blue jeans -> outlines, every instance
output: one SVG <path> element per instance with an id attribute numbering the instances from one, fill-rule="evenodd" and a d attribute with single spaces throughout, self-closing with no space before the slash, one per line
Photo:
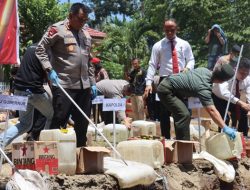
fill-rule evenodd
<path id="1" fill-rule="evenodd" d="M 208 58 L 208 63 L 207 68 L 212 71 L 217 61 L 220 56 L 221 55 L 209 55 Z"/>
<path id="2" fill-rule="evenodd" d="M 0 141 L 4 143 L 5 147 L 6 146 L 12 142 L 15 138 L 30 130 L 32 126 L 34 109 L 35 108 L 43 114 L 47 119 L 45 126 L 45 129 L 49 129 L 52 120 L 53 114 L 54 113 L 51 100 L 50 100 L 48 95 L 46 92 L 42 94 L 35 94 L 30 92 L 15 90 L 15 95 L 22 96 L 28 96 L 28 102 L 26 111 L 19 111 L 19 119 L 20 123 L 10 126 L 7 130 L 5 136 L 5 142 L 3 142 L 4 133 L 0 133 Z"/>

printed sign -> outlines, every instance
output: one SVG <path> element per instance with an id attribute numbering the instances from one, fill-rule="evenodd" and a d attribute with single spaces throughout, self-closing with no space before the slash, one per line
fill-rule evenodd
<path id="1" fill-rule="evenodd" d="M 199 99 L 200 98 L 191 97 L 189 98 L 188 99 L 188 107 L 189 109 L 196 108 L 202 108 L 203 107 Z"/>
<path id="2" fill-rule="evenodd" d="M 126 100 L 125 98 L 119 99 L 120 98 L 115 98 L 113 99 L 103 99 L 103 111 L 125 111 L 126 107 Z"/>
<path id="3" fill-rule="evenodd" d="M 12 96 L 4 95 L 0 95 L 0 109 L 2 109 L 17 110 L 26 111 L 27 104 L 28 100 L 28 97 L 24 96 Z"/>
<path id="4" fill-rule="evenodd" d="M 12 161 L 18 169 L 26 169 L 35 170 L 39 172 L 44 171 L 50 175 L 54 175 L 58 174 L 58 155 L 57 142 L 53 141 L 43 142 L 45 141 L 32 141 L 34 142 L 29 142 L 13 143 L 12 146 Z"/>
<path id="5" fill-rule="evenodd" d="M 96 96 L 96 98 L 92 100 L 92 104 L 102 104 L 103 102 L 104 96 L 103 95 L 101 96 Z"/>

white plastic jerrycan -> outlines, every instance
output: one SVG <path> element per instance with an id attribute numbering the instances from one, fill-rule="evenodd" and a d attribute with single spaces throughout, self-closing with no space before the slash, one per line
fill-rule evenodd
<path id="1" fill-rule="evenodd" d="M 148 121 L 140 120 L 136 120 L 131 123 L 133 134 L 133 136 L 148 135 L 150 135 L 155 136 L 156 134 L 156 123 Z"/>
<path id="2" fill-rule="evenodd" d="M 42 130 L 40 134 L 39 140 L 42 141 L 57 141 L 58 146 L 58 169 L 59 173 L 63 173 L 69 175 L 74 175 L 76 170 L 76 136 L 75 132 L 73 128 L 66 128 L 68 129 L 64 129 Z"/>
<path id="3" fill-rule="evenodd" d="M 130 136 L 130 132 L 126 126 L 122 124 L 115 124 L 116 138 L 116 142 L 118 143 L 122 141 L 126 141 Z M 105 125 L 103 129 L 103 133 L 106 138 L 111 142 L 113 142 L 113 124 L 107 124 L 109 125 Z"/>
<path id="4" fill-rule="evenodd" d="M 146 164 L 153 167 L 154 168 L 160 168 L 164 163 L 164 149 L 163 145 L 160 141 L 156 140 L 131 140 L 129 141 L 125 141 L 121 142 L 117 145 L 117 149 L 124 159 L 127 160 L 134 161 Z"/>
<path id="5" fill-rule="evenodd" d="M 235 140 L 230 140 L 230 138 L 224 133 L 220 133 L 210 137 L 206 140 L 206 148 L 207 152 L 220 159 L 224 159 L 222 160 L 234 158 L 241 158 L 241 154 L 243 150 L 241 135 L 241 133 L 237 132 L 236 131 L 236 136 Z"/>

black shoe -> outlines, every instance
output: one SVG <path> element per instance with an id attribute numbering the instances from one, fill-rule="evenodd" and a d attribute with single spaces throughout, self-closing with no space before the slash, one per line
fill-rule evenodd
<path id="1" fill-rule="evenodd" d="M 37 141 L 31 136 L 27 136 L 26 141 Z"/>

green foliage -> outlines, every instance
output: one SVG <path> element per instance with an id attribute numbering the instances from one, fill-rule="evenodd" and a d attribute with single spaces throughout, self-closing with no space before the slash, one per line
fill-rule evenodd
<path id="1" fill-rule="evenodd" d="M 7 82 L 8 84 L 10 76 L 11 65 L 5 64 L 1 64 L 3 65 L 0 65 L 1 80 L 1 82 Z"/>
<path id="2" fill-rule="evenodd" d="M 44 33 L 48 27 L 50 25 L 66 17 L 66 11 L 68 7 L 67 4 L 58 4 L 57 0 L 20 0 L 18 1 L 19 9 L 19 14 L 21 26 L 22 26 L 21 31 L 21 35 L 22 51 L 30 42 L 34 43 L 39 41 Z"/>
<path id="3" fill-rule="evenodd" d="M 110 0 L 106 1 L 100 0 L 91 0 L 93 1 L 86 0 L 84 2 L 88 3 L 93 10 L 95 15 L 95 19 L 94 24 L 100 24 L 104 22 L 111 16 L 117 14 L 122 14 L 125 16 L 131 16 L 134 12 L 135 1 L 121 0 Z"/>
<path id="4" fill-rule="evenodd" d="M 241 44 L 245 44 L 249 43 L 250 33 L 249 20 L 250 22 L 250 1 L 240 0 L 235 0 L 231 3 L 227 0 L 174 0 L 111 0 L 107 1 L 99 0 L 82 0 L 91 7 L 95 16 L 95 21 L 92 22 L 92 27 L 103 26 L 102 30 L 106 32 L 108 36 L 97 50 L 101 53 L 97 56 L 101 57 L 110 68 L 123 68 L 123 72 L 119 69 L 120 74 L 115 74 L 115 77 L 120 76 L 129 69 L 131 60 L 134 56 L 140 58 L 143 66 L 147 67 L 152 47 L 154 43 L 164 37 L 163 28 L 164 19 L 172 17 L 177 20 L 179 27 L 178 36 L 188 41 L 192 47 L 196 62 L 196 66 L 206 66 L 208 48 L 204 41 L 205 36 L 209 28 L 216 23 L 221 25 L 227 36 L 229 41 L 229 47 L 236 43 Z M 21 34 L 22 51 L 29 43 L 39 41 L 45 31 L 49 25 L 65 18 L 68 11 L 68 4 L 58 4 L 57 0 L 19 0 L 19 5 L 20 21 L 25 27 Z M 132 20 L 128 22 L 120 20 L 114 15 L 118 13 L 124 16 L 130 16 Z M 244 55 L 250 57 L 250 46 L 246 44 Z M 113 63 L 116 67 L 110 67 Z"/>
<path id="5" fill-rule="evenodd" d="M 189 41 L 192 46 L 196 61 L 198 65 L 202 65 L 203 60 L 205 60 L 207 55 L 207 45 L 203 42 L 208 29 L 215 23 L 221 25 L 228 39 L 230 48 L 235 43 L 241 44 L 249 42 L 250 33 L 249 22 L 250 18 L 249 14 L 247 14 L 250 10 L 250 5 L 249 1 L 239 0 L 230 3 L 224 0 L 203 0 L 199 1 L 193 0 L 177 0 L 173 5 L 174 9 L 173 14 L 174 18 L 176 18 L 179 23 L 180 31 L 178 35 Z"/>
<path id="6" fill-rule="evenodd" d="M 165 18 L 168 17 L 169 3 L 165 3 L 167 2 L 164 0 L 144 0 L 142 3 L 142 9 L 141 7 L 142 14 L 142 18 L 150 23 L 154 29 L 154 31 L 159 32 L 157 33 L 162 34 L 162 30 L 163 24 Z"/>
<path id="7" fill-rule="evenodd" d="M 98 56 L 107 61 L 119 64 L 124 66 L 123 74 L 129 70 L 130 66 L 131 59 L 137 57 L 141 59 L 143 63 L 147 63 L 149 58 L 150 53 L 147 42 L 147 37 L 144 33 L 149 35 L 153 33 L 156 37 L 156 34 L 152 32 L 148 32 L 148 24 L 143 24 L 141 20 L 137 20 L 129 22 L 124 21 L 124 22 L 119 21 L 114 19 L 114 23 L 107 24 L 104 28 L 104 30 L 108 35 L 106 39 L 102 43 L 100 47 L 98 47 L 98 51 L 101 52 Z"/>
<path id="8" fill-rule="evenodd" d="M 105 68 L 109 75 L 109 78 L 112 79 L 122 79 L 124 77 L 123 74 L 124 66 L 116 63 L 107 61 L 103 61 L 102 64 L 104 68 Z"/>

